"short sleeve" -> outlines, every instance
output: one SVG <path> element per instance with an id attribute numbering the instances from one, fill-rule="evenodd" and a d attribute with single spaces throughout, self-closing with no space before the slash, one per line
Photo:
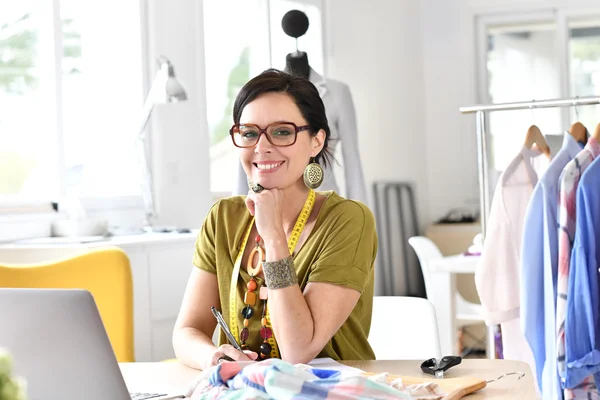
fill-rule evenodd
<path id="1" fill-rule="evenodd" d="M 218 202 L 213 205 L 204 221 L 201 229 L 196 240 L 192 263 L 197 267 L 208 272 L 217 273 L 216 264 L 215 236 L 217 216 L 219 207 L 219 203 Z"/>
<path id="2" fill-rule="evenodd" d="M 308 282 L 317 282 L 333 284 L 357 290 L 362 294 L 367 284 L 372 278 L 373 267 L 378 245 L 377 236 L 373 214 L 364 204 L 349 200 L 340 204 L 330 211 L 328 218 L 328 225 L 321 227 L 328 230 L 316 260 L 310 268 Z"/>

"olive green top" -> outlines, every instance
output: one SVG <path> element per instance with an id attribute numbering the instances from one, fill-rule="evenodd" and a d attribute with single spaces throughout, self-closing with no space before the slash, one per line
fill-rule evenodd
<path id="1" fill-rule="evenodd" d="M 330 357 L 336 360 L 373 360 L 375 356 L 367 340 L 370 331 L 374 285 L 374 262 L 378 245 L 376 229 L 372 212 L 363 203 L 343 198 L 334 192 L 318 192 L 327 197 L 322 206 L 313 229 L 305 242 L 293 258 L 300 288 L 304 290 L 308 282 L 324 282 L 356 290 L 361 293 L 359 301 L 347 319 L 317 357 Z M 220 200 L 212 206 L 197 238 L 193 260 L 195 266 L 209 272 L 217 274 L 221 309 L 225 322 L 230 323 L 229 301 L 232 272 L 244 234 L 252 217 L 246 208 L 244 196 L 236 196 Z M 250 335 L 247 343 L 250 349 L 257 352 L 262 341 L 259 331 L 261 327 L 262 302 L 257 301 L 253 315 L 248 322 Z M 251 277 L 242 268 L 237 283 L 238 333 L 244 327 L 241 312 L 246 285 Z M 229 343 L 220 329 L 219 344 Z M 256 279 L 259 285 L 263 284 L 262 279 Z M 248 245 L 254 245 L 250 237 Z"/>

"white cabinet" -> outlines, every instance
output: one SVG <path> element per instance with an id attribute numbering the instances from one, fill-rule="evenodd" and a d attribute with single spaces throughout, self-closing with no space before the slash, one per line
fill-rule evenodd
<path id="1" fill-rule="evenodd" d="M 9 263 L 20 264 L 46 261 L 82 252 L 89 248 L 112 245 L 122 248 L 127 254 L 130 260 L 133 280 L 134 324 L 134 348 L 136 361 L 159 361 L 174 357 L 171 339 L 173 327 L 177 317 L 188 278 L 193 267 L 192 260 L 195 242 L 198 230 L 190 233 L 150 233 L 127 236 L 115 236 L 104 240 L 85 243 L 77 242 L 76 238 L 71 239 L 59 238 L 46 238 L 0 245 L 0 263 Z"/>

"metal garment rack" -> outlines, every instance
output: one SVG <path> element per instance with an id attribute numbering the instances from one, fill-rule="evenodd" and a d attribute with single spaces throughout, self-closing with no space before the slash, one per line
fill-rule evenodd
<path id="1" fill-rule="evenodd" d="M 476 123 L 478 165 L 480 196 L 480 216 L 483 240 L 485 237 L 487 227 L 488 215 L 490 208 L 489 193 L 490 195 L 489 180 L 486 125 L 486 112 L 500 111 L 547 108 L 570 107 L 582 105 L 593 105 L 600 104 L 600 96 L 594 97 L 579 97 L 564 99 L 560 99 L 520 102 L 462 107 L 458 110 L 463 114 L 475 114 Z M 488 355 L 488 358 L 496 358 L 495 340 L 497 327 L 494 328 L 488 338 L 489 343 L 488 347 L 495 355 Z"/>
<path id="2" fill-rule="evenodd" d="M 519 102 L 487 105 L 478 105 L 458 108 L 462 114 L 475 114 L 476 124 L 479 181 L 480 191 L 481 224 L 483 237 L 485 237 L 490 206 L 489 197 L 489 180 L 486 127 L 486 112 L 500 111 L 548 108 L 569 107 L 600 104 L 600 96 L 593 97 L 576 97 L 574 98 Z"/>

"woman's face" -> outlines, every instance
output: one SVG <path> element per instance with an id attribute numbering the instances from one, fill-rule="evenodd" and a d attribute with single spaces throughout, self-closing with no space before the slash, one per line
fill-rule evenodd
<path id="1" fill-rule="evenodd" d="M 248 177 L 252 182 L 260 184 L 267 189 L 276 188 L 283 189 L 296 183 L 302 176 L 305 168 L 308 164 L 311 157 L 318 155 L 322 148 L 326 133 L 321 129 L 316 136 L 312 136 L 308 130 L 302 130 L 297 133 L 296 142 L 291 146 L 279 147 L 270 143 L 264 133 L 260 135 L 258 143 L 253 147 L 240 149 L 240 160 Z M 244 107 L 240 119 L 240 124 L 254 124 L 264 129 L 271 123 L 284 121 L 293 123 L 299 127 L 308 124 L 291 97 L 284 93 L 267 93 L 260 96 Z"/>

